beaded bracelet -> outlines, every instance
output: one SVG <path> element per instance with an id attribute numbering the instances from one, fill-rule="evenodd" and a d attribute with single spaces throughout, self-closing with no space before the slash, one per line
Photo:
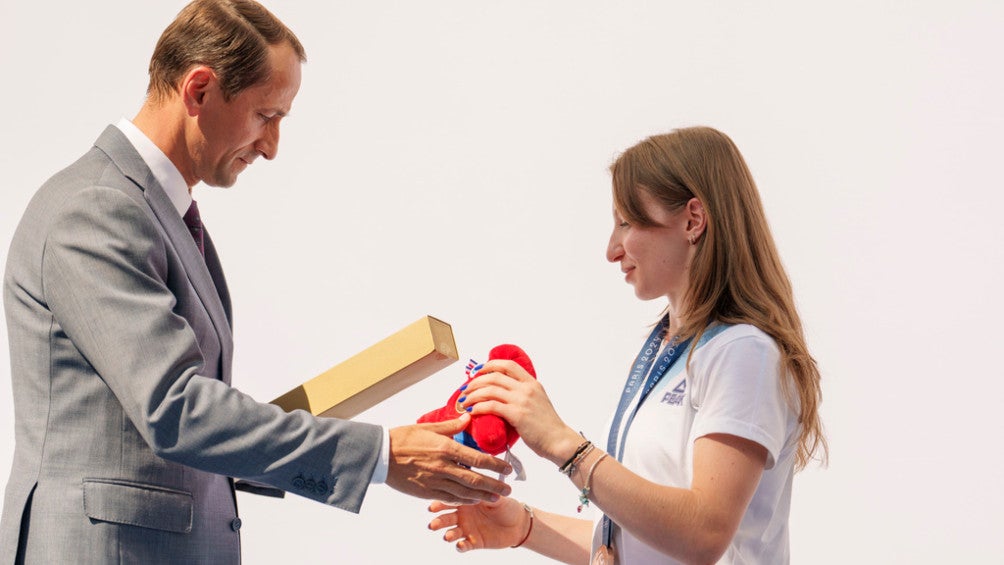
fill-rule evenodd
<path id="1" fill-rule="evenodd" d="M 597 466 L 608 455 L 605 451 L 599 457 L 590 467 L 585 480 L 584 485 L 580 492 L 579 500 L 580 504 L 577 508 L 577 512 L 581 513 L 582 509 L 590 504 L 588 496 L 591 488 L 590 484 L 595 470 Z"/>
<path id="2" fill-rule="evenodd" d="M 585 450 L 582 451 L 573 461 L 566 471 L 567 476 L 570 478 L 575 472 L 579 467 L 580 462 L 584 461 L 587 456 L 595 449 L 594 445 L 590 443 Z"/>
<path id="3" fill-rule="evenodd" d="M 533 509 L 524 503 L 523 508 L 529 515 L 530 519 L 530 523 L 527 532 L 520 542 L 514 545 L 510 546 L 510 548 L 517 548 L 523 545 L 529 538 L 533 528 L 534 522 L 534 514 Z"/>

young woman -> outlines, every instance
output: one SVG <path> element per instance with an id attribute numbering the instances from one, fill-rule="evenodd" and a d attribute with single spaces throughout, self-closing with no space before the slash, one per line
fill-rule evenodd
<path id="1" fill-rule="evenodd" d="M 624 152 L 612 165 L 614 224 L 607 251 L 607 260 L 618 264 L 640 300 L 665 297 L 669 304 L 631 367 L 606 437 L 591 443 L 560 418 L 539 383 L 513 362 L 491 361 L 468 386 L 462 404 L 473 414 L 494 413 L 508 420 L 534 452 L 558 465 L 579 491 L 582 505 L 592 503 L 604 513 L 596 523 L 536 510 L 511 498 L 473 506 L 452 507 L 433 502 L 430 529 L 446 529 L 444 539 L 460 551 L 521 546 L 566 563 L 616 563 L 625 565 L 679 563 L 777 564 L 789 562 L 788 520 L 793 474 L 816 456 L 825 461 L 826 445 L 818 412 L 821 396 L 818 369 L 807 348 L 788 279 L 771 236 L 755 183 L 738 149 L 724 133 L 699 126 L 649 138 Z"/>

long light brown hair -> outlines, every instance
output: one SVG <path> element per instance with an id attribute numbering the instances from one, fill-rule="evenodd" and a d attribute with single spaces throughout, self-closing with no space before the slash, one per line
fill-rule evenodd
<path id="1" fill-rule="evenodd" d="M 267 80 L 270 69 L 268 62 L 268 47 L 287 42 L 303 63 L 306 59 L 305 50 L 293 32 L 262 5 L 252 0 L 195 0 L 183 8 L 176 18 L 165 30 L 158 41 L 150 62 L 148 93 L 154 100 L 164 99 L 177 89 L 180 80 L 191 67 L 204 64 L 216 71 L 224 99 L 229 100 L 243 90 Z"/>
<path id="2" fill-rule="evenodd" d="M 803 469 L 816 455 L 825 464 L 828 450 L 819 413 L 821 400 L 820 373 L 806 345 L 801 322 L 795 306 L 791 284 L 780 259 L 755 183 L 742 155 L 729 137 L 713 128 L 693 126 L 650 137 L 625 151 L 611 166 L 615 207 L 625 219 L 640 226 L 659 225 L 646 213 L 639 192 L 646 192 L 669 211 L 679 210 L 695 196 L 703 205 L 708 217 L 706 229 L 698 242 L 690 269 L 685 301 L 686 311 L 678 313 L 683 321 L 680 337 L 699 337 L 711 322 L 754 325 L 774 339 L 781 353 L 782 388 L 789 402 L 798 408 L 801 429 L 796 457 L 796 469 Z"/>

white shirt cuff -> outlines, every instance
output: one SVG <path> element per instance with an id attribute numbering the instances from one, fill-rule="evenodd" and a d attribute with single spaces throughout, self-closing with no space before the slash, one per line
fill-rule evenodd
<path id="1" fill-rule="evenodd" d="M 374 470 L 370 483 L 373 484 L 381 484 L 385 482 L 387 477 L 389 467 L 390 447 L 389 430 L 384 426 L 380 453 L 380 457 Z"/>

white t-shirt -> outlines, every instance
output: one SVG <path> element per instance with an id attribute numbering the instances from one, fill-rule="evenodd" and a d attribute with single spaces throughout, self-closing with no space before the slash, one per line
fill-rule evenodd
<path id="1" fill-rule="evenodd" d="M 687 371 L 687 352 L 669 369 L 638 410 L 626 436 L 623 429 L 638 401 L 637 393 L 622 420 L 623 464 L 640 476 L 657 483 L 682 488 L 690 488 L 693 471 L 693 449 L 695 440 L 711 433 L 725 433 L 754 441 L 767 449 L 768 455 L 764 473 L 735 535 L 719 563 L 732 565 L 789 563 L 788 521 L 794 464 L 799 428 L 796 411 L 785 400 L 781 390 L 780 356 L 775 342 L 761 330 L 749 325 L 734 325 L 700 343 L 694 351 Z M 658 565 L 678 563 L 615 525 L 613 542 L 619 565 Z M 597 548 L 602 536 L 601 514 L 594 530 L 593 549 Z"/>

